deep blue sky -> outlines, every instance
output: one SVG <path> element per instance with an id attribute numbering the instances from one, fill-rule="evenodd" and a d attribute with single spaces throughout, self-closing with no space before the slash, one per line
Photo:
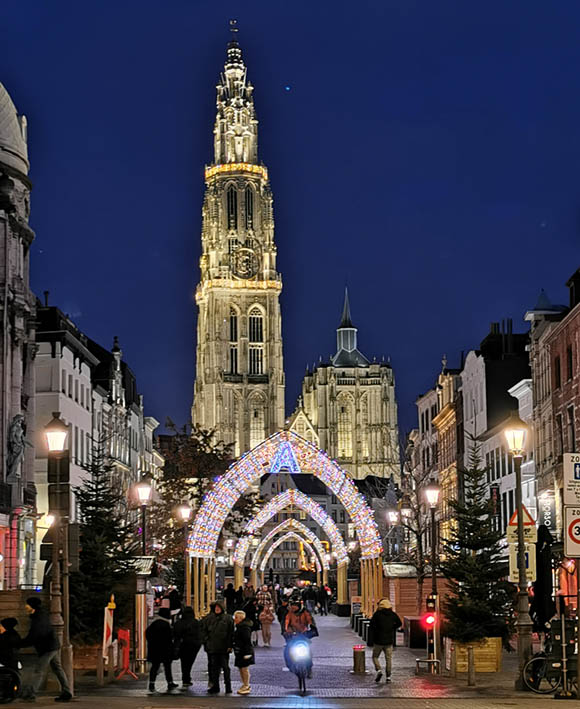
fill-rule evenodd
<path id="1" fill-rule="evenodd" d="M 390 356 L 396 373 L 402 428 L 415 424 L 414 397 L 431 386 L 444 352 L 455 365 L 461 350 L 476 347 L 492 321 L 512 316 L 517 329 L 523 328 L 522 316 L 544 286 L 554 301 L 566 301 L 564 281 L 580 264 L 580 4 L 575 0 L 499 0 L 484 2 L 457 0 L 261 1 L 133 0 L 70 1 L 22 0 L 1 7 L 0 76 L 20 111 L 28 115 L 33 182 L 32 223 L 37 235 L 32 257 L 32 285 L 38 294 L 49 288 L 51 301 L 67 312 L 85 332 L 107 346 L 118 333 L 127 360 L 135 372 L 149 412 L 161 420 L 188 421 L 194 372 L 195 313 L 192 295 L 198 276 L 203 165 L 211 160 L 216 79 L 224 61 L 229 17 L 237 17 L 260 122 L 260 156 L 269 168 L 275 203 L 276 233 L 284 289 L 282 300 L 288 411 L 293 408 L 305 365 L 333 352 L 344 286 L 348 281 L 361 349 L 369 356 Z"/>

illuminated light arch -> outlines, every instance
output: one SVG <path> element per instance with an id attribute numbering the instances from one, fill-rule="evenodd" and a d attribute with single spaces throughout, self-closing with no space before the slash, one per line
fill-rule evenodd
<path id="1" fill-rule="evenodd" d="M 310 546 L 315 548 L 322 563 L 323 568 L 329 569 L 329 565 L 326 559 L 326 553 L 323 545 L 313 532 L 301 522 L 291 518 L 280 523 L 275 527 L 262 539 L 255 552 L 250 567 L 252 569 L 257 569 L 259 558 L 269 543 L 276 535 L 289 530 L 296 531 L 308 542 Z M 245 562 L 243 558 L 241 562 L 237 556 L 237 548 L 234 557 L 235 563 L 241 565 Z"/>
<path id="2" fill-rule="evenodd" d="M 240 566 L 244 565 L 245 558 L 251 544 L 252 536 L 260 529 L 276 514 L 290 506 L 300 509 L 309 515 L 323 530 L 330 541 L 336 554 L 337 564 L 343 564 L 348 562 L 348 553 L 340 531 L 331 516 L 326 513 L 322 506 L 303 493 L 295 489 L 287 489 L 270 500 L 246 525 L 235 551 L 234 562 Z"/>
<path id="3" fill-rule="evenodd" d="M 292 539 L 295 539 L 304 544 L 311 552 L 311 557 L 315 558 L 316 569 L 319 573 L 322 569 L 318 556 L 314 553 L 312 548 L 296 531 L 292 531 L 285 534 L 273 543 L 265 554 L 260 566 L 260 572 L 264 572 L 267 564 L 271 556 L 276 549 L 278 547 L 283 543 Z"/>
<path id="4" fill-rule="evenodd" d="M 210 559 L 214 557 L 220 533 L 227 516 L 240 496 L 265 473 L 275 474 L 283 470 L 293 473 L 310 473 L 321 480 L 341 502 L 355 527 L 361 550 L 361 559 L 376 559 L 382 554 L 382 545 L 373 513 L 358 490 L 349 474 L 344 470 L 323 451 L 291 431 L 282 431 L 274 434 L 233 463 L 222 477 L 217 479 L 211 491 L 206 494 L 201 507 L 195 518 L 188 546 L 189 553 L 196 558 Z"/>

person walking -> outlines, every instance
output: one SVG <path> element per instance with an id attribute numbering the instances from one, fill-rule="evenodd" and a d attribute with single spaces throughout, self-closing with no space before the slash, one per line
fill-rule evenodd
<path id="1" fill-rule="evenodd" d="M 327 593 L 323 585 L 317 589 L 317 601 L 320 608 L 320 614 L 324 616 L 328 615 L 328 598 Z"/>
<path id="2" fill-rule="evenodd" d="M 273 605 L 269 604 L 264 606 L 259 615 L 259 619 L 261 626 L 262 638 L 264 647 L 270 647 L 271 641 L 271 626 L 275 618 L 272 606 Z"/>
<path id="3" fill-rule="evenodd" d="M 157 619 L 150 624 L 146 630 L 147 650 L 147 659 L 151 664 L 149 678 L 149 694 L 156 694 L 155 684 L 157 675 L 161 665 L 163 665 L 165 676 L 167 683 L 167 691 L 169 692 L 178 687 L 173 681 L 172 672 L 172 664 L 174 651 L 173 636 L 173 632 L 171 626 L 171 612 L 169 608 L 162 607 L 159 611 Z"/>
<path id="4" fill-rule="evenodd" d="M 218 694 L 220 690 L 220 674 L 223 669 L 225 694 L 232 694 L 229 655 L 233 647 L 234 622 L 232 616 L 225 613 L 222 604 L 216 601 L 210 604 L 210 613 L 202 619 L 202 638 L 208 657 L 210 686 L 207 690 L 208 694 Z"/>
<path id="5" fill-rule="evenodd" d="M 401 620 L 397 614 L 393 611 L 391 603 L 388 599 L 383 598 L 379 601 L 377 609 L 371 619 L 369 626 L 369 643 L 373 645 L 372 659 L 376 671 L 375 682 L 380 682 L 382 678 L 382 671 L 380 661 L 380 655 L 384 653 L 386 662 L 385 673 L 385 678 L 386 682 L 391 682 L 392 658 L 392 652 L 395 632 L 402 624 Z"/>
<path id="6" fill-rule="evenodd" d="M 241 585 L 235 593 L 235 605 L 236 609 L 241 609 L 244 604 L 244 591 L 242 586 Z"/>
<path id="7" fill-rule="evenodd" d="M 181 664 L 182 678 L 182 688 L 186 689 L 192 685 L 191 676 L 191 670 L 202 644 L 202 637 L 200 621 L 196 619 L 192 606 L 186 606 L 183 611 L 182 618 L 175 623 L 174 630 L 175 653 L 179 659 Z"/>
<path id="8" fill-rule="evenodd" d="M 241 695 L 245 695 L 249 694 L 251 690 L 250 683 L 250 666 L 255 663 L 255 659 L 251 636 L 252 632 L 252 624 L 246 617 L 244 611 L 239 610 L 234 612 L 234 621 L 235 627 L 233 639 L 233 645 L 235 660 L 235 665 L 239 671 L 242 684 L 237 693 Z"/>
<path id="9" fill-rule="evenodd" d="M 48 615 L 42 606 L 42 601 L 38 596 L 28 597 L 25 603 L 26 612 L 30 615 L 30 628 L 28 634 L 20 643 L 20 647 L 35 647 L 37 658 L 33 672 L 32 683 L 23 689 L 22 701 L 34 702 L 49 667 L 58 679 L 61 687 L 61 692 L 54 700 L 60 702 L 69 702 L 73 697 L 67 677 L 63 669 L 60 658 L 60 644 Z"/>
<path id="10" fill-rule="evenodd" d="M 236 592 L 232 583 L 229 583 L 223 593 L 224 599 L 226 603 L 226 612 L 232 616 L 235 609 L 236 601 Z"/>
<path id="11" fill-rule="evenodd" d="M 280 631 L 283 636 L 285 632 L 285 622 L 286 616 L 289 611 L 289 607 L 288 602 L 289 600 L 287 596 L 283 596 L 276 612 L 277 617 L 280 625 Z"/>
<path id="12" fill-rule="evenodd" d="M 256 599 L 252 598 L 245 603 L 242 609 L 245 613 L 247 618 L 252 624 L 252 642 L 254 647 L 258 646 L 258 632 L 260 627 L 257 603 Z"/>
<path id="13" fill-rule="evenodd" d="M 18 651 L 20 646 L 21 640 L 19 633 L 15 629 L 18 619 L 11 617 L 0 620 L 0 664 L 16 671 L 19 672 Z"/>

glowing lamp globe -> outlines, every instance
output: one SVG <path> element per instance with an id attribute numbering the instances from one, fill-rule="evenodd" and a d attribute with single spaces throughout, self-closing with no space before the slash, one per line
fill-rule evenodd
<path id="1" fill-rule="evenodd" d="M 60 418 L 60 412 L 53 412 L 53 419 L 45 426 L 44 430 L 49 452 L 61 452 L 65 450 L 66 439 L 68 434 L 68 428 Z"/>
<path id="2" fill-rule="evenodd" d="M 139 501 L 141 505 L 146 505 L 149 501 L 151 496 L 152 488 L 150 482 L 146 479 L 144 479 L 136 485 L 136 490 Z"/>
<path id="3" fill-rule="evenodd" d="M 388 516 L 389 522 L 393 525 L 397 524 L 398 520 L 398 512 L 395 510 L 391 510 L 389 511 L 388 512 Z"/>
<path id="4" fill-rule="evenodd" d="M 431 508 L 435 508 L 438 503 L 440 492 L 440 488 L 438 484 L 432 481 L 424 490 L 426 499 L 428 503 Z"/>
<path id="5" fill-rule="evenodd" d="M 177 511 L 180 518 L 183 522 L 188 522 L 191 517 L 192 513 L 192 508 L 188 505 L 184 503 L 178 507 Z"/>
<path id="6" fill-rule="evenodd" d="M 509 452 L 515 457 L 522 457 L 524 453 L 527 430 L 527 425 L 514 413 L 511 417 L 504 431 L 504 433 Z"/>

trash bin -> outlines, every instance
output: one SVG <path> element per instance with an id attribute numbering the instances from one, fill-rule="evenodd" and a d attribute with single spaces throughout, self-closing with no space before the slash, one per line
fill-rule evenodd
<path id="1" fill-rule="evenodd" d="M 366 674 L 365 655 L 365 646 L 361 644 L 353 646 L 353 668 L 352 673 L 357 674 Z"/>

